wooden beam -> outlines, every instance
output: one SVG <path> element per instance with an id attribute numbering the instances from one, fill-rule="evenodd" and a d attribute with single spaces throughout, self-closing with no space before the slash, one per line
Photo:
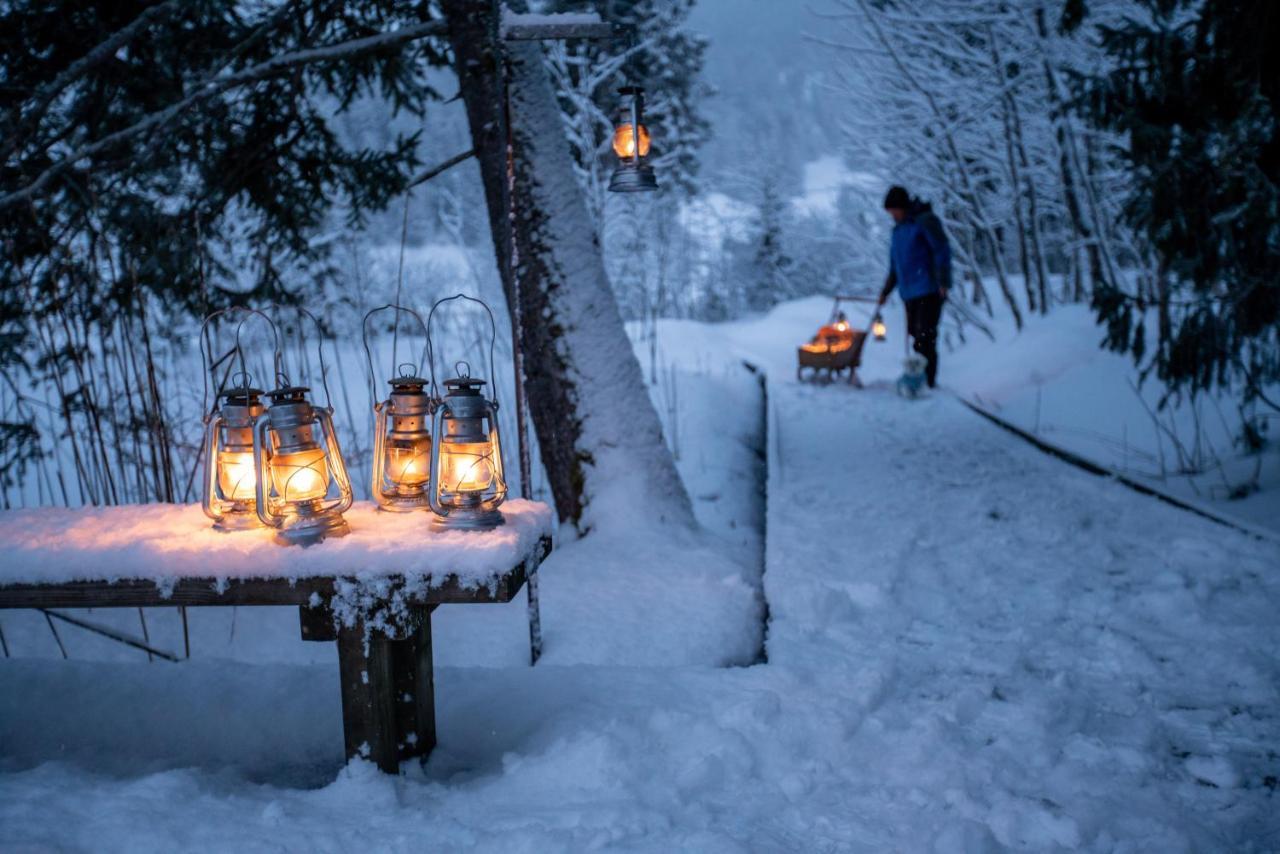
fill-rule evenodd
<path id="1" fill-rule="evenodd" d="M 220 580 L 212 578 L 179 578 L 169 586 L 147 579 L 96 580 L 45 584 L 0 584 L 0 609 L 31 608 L 118 607 L 308 605 L 315 593 L 325 602 L 333 597 L 336 585 L 334 576 L 288 579 L 245 578 Z M 449 604 L 509 602 L 525 584 L 525 565 L 523 560 L 505 574 L 495 576 L 490 583 L 474 587 L 465 585 L 453 574 L 423 593 L 418 604 Z M 540 559 L 551 551 L 551 539 L 543 537 L 534 551 Z M 402 586 L 405 581 L 393 579 L 393 585 Z"/>
<path id="2" fill-rule="evenodd" d="M 564 22 L 523 22 L 518 20 L 520 16 L 511 16 L 514 20 L 504 23 L 500 33 L 505 41 L 561 40 L 572 39 L 619 40 L 630 37 L 630 30 L 624 26 L 603 22 L 572 21 Z"/>

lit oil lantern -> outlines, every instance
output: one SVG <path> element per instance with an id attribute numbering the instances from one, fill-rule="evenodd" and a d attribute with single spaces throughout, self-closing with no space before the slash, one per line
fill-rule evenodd
<path id="1" fill-rule="evenodd" d="M 422 365 L 399 365 L 399 375 L 388 381 L 392 390 L 386 399 L 374 403 L 374 445 L 371 472 L 371 494 L 381 510 L 402 512 L 429 508 L 426 488 L 430 477 L 431 443 L 429 424 L 434 406 L 434 398 L 426 388 L 430 381 L 421 377 Z M 394 304 L 387 304 L 368 311 L 362 323 L 362 338 L 368 365 L 371 398 L 378 399 L 375 388 L 376 378 L 369 336 L 369 321 L 376 313 L 394 311 L 398 325 L 400 312 L 415 318 L 425 336 L 426 326 L 416 311 Z"/>
<path id="2" fill-rule="evenodd" d="M 254 461 L 254 424 L 265 410 L 262 400 L 263 391 L 252 387 L 240 338 L 244 325 L 255 317 L 260 318 L 270 330 L 274 344 L 273 356 L 276 369 L 280 366 L 280 345 L 278 331 L 272 319 L 257 309 L 236 306 L 213 312 L 205 318 L 200 330 L 201 355 L 206 382 L 212 382 L 215 390 L 213 407 L 205 418 L 202 510 L 214 523 L 214 529 L 227 531 L 261 527 L 262 523 L 257 514 L 256 469 Z M 214 333 L 218 323 L 234 322 L 235 342 L 229 349 L 218 354 L 214 352 Z M 225 377 L 225 369 L 238 363 L 240 369 L 233 378 L 235 385 L 222 387 L 218 375 Z"/>
<path id="3" fill-rule="evenodd" d="M 447 391 L 435 411 L 432 424 L 433 449 L 428 492 L 430 507 L 437 514 L 436 525 L 447 528 L 485 530 L 503 524 L 504 519 L 498 508 L 505 498 L 507 490 L 503 470 L 496 402 L 485 398 L 480 391 L 486 384 L 484 380 L 470 377 L 464 362 L 459 364 L 459 376 L 445 381 Z"/>
<path id="4" fill-rule="evenodd" d="M 654 171 L 648 160 L 651 144 L 650 133 L 643 123 L 644 89 L 638 86 L 624 86 L 617 91 L 624 98 L 619 110 L 612 143 L 613 150 L 619 161 L 612 175 L 608 189 L 613 192 L 644 192 L 655 191 L 658 187 Z"/>
<path id="5" fill-rule="evenodd" d="M 885 341 L 887 333 L 887 327 L 883 319 L 881 314 L 877 311 L 872 323 L 872 335 L 876 341 Z"/>
<path id="6" fill-rule="evenodd" d="M 261 401 L 262 391 L 248 386 L 226 389 L 218 395 L 220 403 L 206 422 L 205 446 L 206 451 L 204 488 L 202 506 L 206 515 L 215 521 L 213 527 L 220 530 L 234 530 L 257 527 L 262 524 L 256 512 L 256 470 L 254 460 L 254 422 L 265 410 Z"/>
<path id="7" fill-rule="evenodd" d="M 340 537 L 350 532 L 342 513 L 352 505 L 353 495 L 329 410 L 314 407 L 307 399 L 308 388 L 285 384 L 267 394 L 271 404 L 257 420 L 254 429 L 254 457 L 256 476 L 256 513 L 263 524 L 276 529 L 275 540 L 280 545 L 311 545 L 329 537 Z M 330 498 L 331 484 L 336 487 L 336 496 Z"/>
<path id="8" fill-rule="evenodd" d="M 392 388 L 389 398 L 375 405 L 375 441 L 373 461 L 372 493 L 380 508 L 392 511 L 406 511 L 429 508 L 427 485 L 430 478 L 432 447 L 429 423 L 432 416 L 433 400 L 425 388 L 429 380 L 416 376 L 402 375 L 388 381 Z"/>

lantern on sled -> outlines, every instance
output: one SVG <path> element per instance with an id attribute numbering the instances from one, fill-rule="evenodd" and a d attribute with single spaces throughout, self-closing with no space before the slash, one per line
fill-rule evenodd
<path id="1" fill-rule="evenodd" d="M 308 388 L 290 385 L 285 379 L 280 387 L 266 394 L 271 404 L 257 420 L 254 429 L 254 454 L 256 477 L 256 512 L 263 524 L 276 529 L 275 540 L 280 545 L 311 545 L 329 537 L 345 536 L 350 529 L 342 514 L 352 505 L 353 495 L 334 428 L 330 408 L 316 408 L 307 398 Z"/>
<path id="2" fill-rule="evenodd" d="M 612 192 L 648 192 L 657 190 L 658 186 L 653 168 L 648 162 L 651 140 L 647 127 L 643 123 L 644 89 L 638 86 L 624 86 L 617 91 L 622 97 L 612 141 L 612 148 L 619 161 L 612 175 L 608 189 Z"/>
<path id="3" fill-rule="evenodd" d="M 392 390 L 387 398 L 374 404 L 375 417 L 371 493 L 380 510 L 403 512 L 429 508 L 428 491 L 432 454 L 430 423 L 435 400 L 427 389 L 429 381 L 421 377 L 421 366 L 414 373 L 414 365 L 401 365 L 399 375 L 387 380 Z M 369 366 L 371 382 L 374 376 L 372 355 L 368 343 L 367 322 L 372 315 L 383 310 L 402 311 L 411 315 L 425 328 L 419 315 L 408 309 L 394 305 L 387 305 L 370 311 L 365 317 L 364 344 Z"/>
<path id="4" fill-rule="evenodd" d="M 503 524 L 504 520 L 499 508 L 507 494 L 497 413 L 497 400 L 484 397 L 485 380 L 470 376 L 470 367 L 465 361 L 456 364 L 456 376 L 445 381 L 446 394 L 436 403 L 430 432 L 432 444 L 430 475 L 427 492 L 429 506 L 436 515 L 435 524 L 443 529 L 488 530 Z M 496 339 L 496 325 L 486 304 L 460 294 L 438 302 L 432 312 L 443 302 L 461 298 L 479 302 L 489 314 L 493 336 L 490 349 L 490 367 L 493 363 L 493 344 Z"/>
<path id="5" fill-rule="evenodd" d="M 873 337 L 877 341 L 885 341 L 887 333 L 887 327 L 882 317 L 881 313 L 877 311 L 873 320 L 871 329 Z"/>
<path id="6" fill-rule="evenodd" d="M 241 369 L 235 376 L 236 385 L 215 390 L 213 406 L 204 419 L 204 471 L 202 497 L 202 508 L 217 530 L 227 531 L 261 527 L 262 523 L 257 514 L 256 468 L 254 461 L 254 424 L 265 411 L 262 390 L 251 386 L 240 336 L 244 323 L 256 315 L 270 326 L 275 344 L 274 363 L 278 369 L 280 357 L 279 339 L 275 324 L 261 311 L 234 306 L 206 316 L 201 328 L 201 354 L 207 377 L 214 380 L 216 389 L 218 372 L 224 363 L 239 361 Z M 217 357 L 213 352 L 211 327 L 218 319 L 237 314 L 244 315 L 237 324 L 235 345 Z"/>

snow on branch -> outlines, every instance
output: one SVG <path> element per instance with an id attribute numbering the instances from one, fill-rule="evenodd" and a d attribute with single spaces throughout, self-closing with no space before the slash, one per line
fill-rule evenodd
<path id="1" fill-rule="evenodd" d="M 599 15 L 593 12 L 584 13 L 528 14 L 513 12 L 504 6 L 500 30 L 503 39 L 515 41 L 527 40 L 585 38 L 592 39 L 624 38 L 627 34 L 626 29 L 602 21 Z"/>

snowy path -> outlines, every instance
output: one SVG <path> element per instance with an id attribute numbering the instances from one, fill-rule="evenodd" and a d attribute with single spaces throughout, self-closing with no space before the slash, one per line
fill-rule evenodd
<path id="1" fill-rule="evenodd" d="M 1275 788 L 1280 627 L 1280 550 L 1058 463 L 978 419 L 945 394 L 910 403 L 881 388 L 862 392 L 782 386 L 772 391 L 776 413 L 765 587 L 773 618 L 768 644 L 771 665 L 808 669 L 844 695 L 849 727 L 848 762 L 866 772 L 849 781 L 868 812 L 897 811 L 899 830 L 944 815 L 976 821 L 965 833 L 991 833 L 1003 844 L 1044 850 L 1053 845 L 1109 848 L 1107 840 L 1137 840 L 1142 850 L 1239 850 L 1252 838 L 1265 850 L 1280 844 Z"/>
<path id="2" fill-rule="evenodd" d="M 766 588 L 770 609 L 769 664 L 745 668 L 582 666 L 439 669 L 440 746 L 423 773 L 394 781 L 354 764 L 321 790 L 292 787 L 330 778 L 341 759 L 334 736 L 338 711 L 325 668 L 193 662 L 175 668 L 14 660 L 0 667 L 0 847 L 45 846 L 75 850 L 454 850 L 939 851 L 1267 851 L 1280 846 L 1276 791 L 1280 657 L 1280 547 L 1227 530 L 1051 460 L 941 396 L 909 404 L 885 389 L 810 388 L 774 382 Z M 654 613 L 654 635 L 677 632 Z"/>

